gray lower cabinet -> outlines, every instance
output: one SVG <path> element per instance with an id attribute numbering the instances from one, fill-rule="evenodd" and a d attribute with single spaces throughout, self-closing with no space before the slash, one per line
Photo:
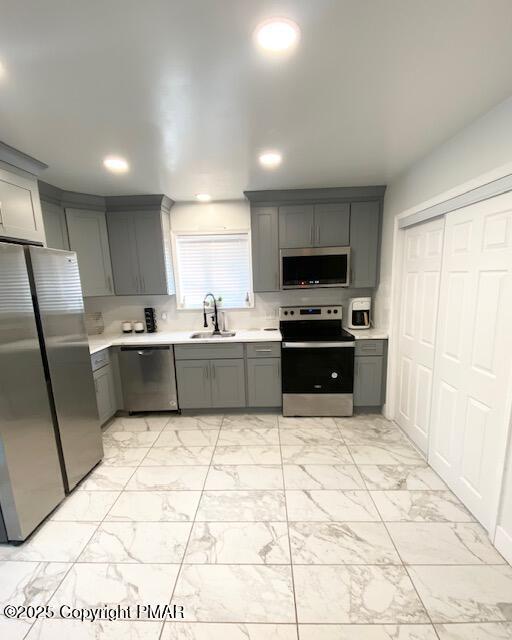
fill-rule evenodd
<path id="1" fill-rule="evenodd" d="M 245 379 L 244 360 L 238 359 L 220 359 L 210 361 L 211 380 L 212 390 L 212 407 L 219 408 L 242 407 L 246 406 L 245 387 Z"/>
<path id="2" fill-rule="evenodd" d="M 279 358 L 248 358 L 247 364 L 248 407 L 275 407 L 280 406 L 282 402 L 281 387 L 281 362 Z"/>
<path id="3" fill-rule="evenodd" d="M 176 368 L 178 400 L 180 409 L 197 408 L 204 408 L 241 407 L 245 406 L 245 386 L 244 359 L 225 359 L 203 360 L 191 359 L 193 360 L 176 360 Z"/>
<path id="4" fill-rule="evenodd" d="M 382 405 L 384 397 L 385 381 L 385 372 L 386 352 L 384 340 L 361 340 L 356 342 L 354 373 L 354 406 L 359 407 L 377 407 Z"/>
<path id="5" fill-rule="evenodd" d="M 178 397 L 179 409 L 258 407 L 275 407 L 281 405 L 280 360 L 280 342 L 259 342 L 245 344 L 240 343 L 176 345 L 174 349 L 175 356 Z"/>
<path id="6" fill-rule="evenodd" d="M 196 408 L 210 408 L 212 405 L 212 389 L 210 379 L 210 360 L 181 360 L 176 362 L 177 392 L 178 390 L 178 404 L 181 409 Z"/>
<path id="7" fill-rule="evenodd" d="M 280 289 L 279 279 L 279 234 L 278 211 L 277 207 L 256 207 L 251 210 L 252 255 L 253 271 L 253 291 L 258 292 L 276 291 Z"/>
<path id="8" fill-rule="evenodd" d="M 111 364 L 107 364 L 93 373 L 100 424 L 104 424 L 109 419 L 116 413 L 117 407 L 114 376 Z"/>
<path id="9" fill-rule="evenodd" d="M 359 288 L 368 288 L 377 286 L 380 221 L 380 201 L 371 201 L 369 202 L 355 202 L 351 204 L 350 225 L 351 269 L 352 273 L 351 286 Z"/>

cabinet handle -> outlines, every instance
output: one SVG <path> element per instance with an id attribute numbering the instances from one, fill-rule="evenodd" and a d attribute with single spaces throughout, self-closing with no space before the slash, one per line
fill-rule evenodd
<path id="1" fill-rule="evenodd" d="M 145 280 L 143 276 L 141 276 L 142 286 L 143 293 L 144 292 L 146 292 L 146 289 Z"/>
<path id="2" fill-rule="evenodd" d="M 2 225 L 4 224 L 3 221 L 2 207 L 2 203 L 0 200 L 0 225 L 4 226 Z"/>
<path id="3" fill-rule="evenodd" d="M 314 243 L 314 226 L 312 223 L 310 230 L 310 241 L 313 246 Z"/>
<path id="4" fill-rule="evenodd" d="M 268 348 L 262 348 L 258 349 L 255 349 L 256 352 L 261 353 L 268 353 L 272 352 L 272 349 Z"/>
<path id="5" fill-rule="evenodd" d="M 214 364 L 210 365 L 212 366 L 212 377 L 215 378 L 216 376 L 216 368 Z"/>
<path id="6" fill-rule="evenodd" d="M 207 365 L 204 370 L 204 375 L 207 380 L 209 377 L 209 365 Z"/>
<path id="7" fill-rule="evenodd" d="M 107 276 L 108 289 L 112 294 L 113 292 L 112 280 L 110 276 Z"/>
<path id="8" fill-rule="evenodd" d="M 317 244 L 320 244 L 320 237 L 321 233 L 320 231 L 320 227 L 319 224 L 316 228 L 317 242 Z"/>

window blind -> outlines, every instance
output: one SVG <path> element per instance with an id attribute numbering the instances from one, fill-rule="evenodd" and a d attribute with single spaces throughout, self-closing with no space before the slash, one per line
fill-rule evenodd
<path id="1" fill-rule="evenodd" d="M 228 308 L 245 307 L 249 305 L 251 289 L 250 254 L 248 233 L 232 234 L 176 235 L 179 306 L 183 308 L 201 308 L 205 293 L 212 292 L 216 298 L 222 297 L 222 306 Z"/>

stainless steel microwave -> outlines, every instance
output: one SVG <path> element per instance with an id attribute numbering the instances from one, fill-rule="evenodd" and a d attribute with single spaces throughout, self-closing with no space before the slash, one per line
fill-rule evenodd
<path id="1" fill-rule="evenodd" d="M 350 285 L 350 247 L 323 247 L 315 248 L 281 249 L 280 254 L 280 276 L 282 289 L 295 289 L 329 287 L 345 287 Z"/>

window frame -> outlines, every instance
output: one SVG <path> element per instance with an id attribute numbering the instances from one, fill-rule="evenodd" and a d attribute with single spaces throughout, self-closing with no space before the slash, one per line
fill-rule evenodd
<path id="1" fill-rule="evenodd" d="M 235 307 L 225 307 L 223 303 L 220 308 L 227 311 L 237 311 L 255 308 L 255 302 L 253 276 L 252 251 L 252 238 L 251 229 L 233 229 L 221 228 L 223 229 L 193 230 L 171 230 L 172 257 L 174 272 L 176 307 L 177 311 L 192 312 L 196 312 L 201 310 L 201 306 L 188 307 L 182 304 L 182 296 L 180 278 L 180 271 L 178 261 L 178 238 L 184 236 L 202 236 L 243 235 L 247 236 L 248 248 L 249 272 L 249 303 L 243 306 Z"/>

